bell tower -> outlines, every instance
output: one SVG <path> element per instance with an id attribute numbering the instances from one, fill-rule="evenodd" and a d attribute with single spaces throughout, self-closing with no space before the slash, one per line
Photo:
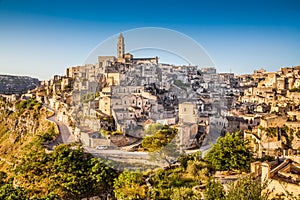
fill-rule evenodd
<path id="1" fill-rule="evenodd" d="M 124 38 L 121 32 L 118 38 L 117 53 L 118 58 L 124 58 L 125 50 Z"/>

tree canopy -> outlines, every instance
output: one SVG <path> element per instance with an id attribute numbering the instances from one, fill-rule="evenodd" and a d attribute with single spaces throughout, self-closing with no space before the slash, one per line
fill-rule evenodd
<path id="1" fill-rule="evenodd" d="M 270 195 L 268 190 L 265 190 L 267 185 L 266 183 L 261 184 L 256 180 L 253 179 L 249 176 L 245 176 L 247 177 L 239 178 L 236 183 L 230 182 L 228 188 L 227 192 L 226 194 L 223 187 L 219 182 L 215 180 L 211 180 L 207 185 L 204 194 L 206 200 L 266 200 L 268 199 Z"/>
<path id="2" fill-rule="evenodd" d="M 167 126 L 162 127 L 164 128 L 158 130 L 154 135 L 145 137 L 142 141 L 142 145 L 147 151 L 152 152 L 160 150 L 161 148 L 165 146 L 173 140 L 178 131 L 176 128 L 172 128 Z M 156 129 L 155 127 L 154 129 Z"/>
<path id="3" fill-rule="evenodd" d="M 141 173 L 139 172 L 134 172 L 124 171 L 124 172 L 120 174 L 118 178 L 115 181 L 114 186 L 115 190 L 114 190 L 116 198 L 119 199 L 124 199 L 124 200 L 128 199 L 132 200 L 137 199 L 145 199 L 146 197 L 147 187 L 145 183 L 145 179 Z"/>
<path id="4" fill-rule="evenodd" d="M 55 195 L 54 197 L 61 199 L 79 199 L 90 196 L 103 194 L 111 191 L 115 177 L 117 177 L 117 173 L 100 160 L 100 159 L 92 157 L 84 153 L 83 149 L 79 146 L 72 146 L 61 144 L 55 148 L 53 153 L 49 154 L 46 154 L 42 146 L 36 145 L 30 146 L 31 150 L 22 156 L 21 160 L 17 162 L 14 171 L 14 182 L 20 187 L 27 191 L 27 197 L 34 197 L 40 199 L 47 198 L 51 195 Z"/>
<path id="5" fill-rule="evenodd" d="M 244 140 L 240 137 L 239 133 L 232 134 L 228 133 L 223 137 L 218 138 L 217 142 L 212 147 L 209 152 L 205 155 L 205 159 L 213 165 L 216 169 L 217 170 L 225 171 L 225 170 L 229 171 L 230 170 L 237 170 L 246 171 L 250 169 L 251 155 L 249 148 Z"/>

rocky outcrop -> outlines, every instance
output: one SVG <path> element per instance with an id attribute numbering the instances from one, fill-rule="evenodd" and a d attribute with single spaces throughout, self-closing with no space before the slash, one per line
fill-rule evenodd
<path id="1" fill-rule="evenodd" d="M 26 76 L 18 76 L 4 75 L 0 75 L 0 94 L 21 94 L 25 93 L 29 90 L 31 90 L 35 88 L 39 85 L 39 81 L 37 78 L 33 78 Z"/>

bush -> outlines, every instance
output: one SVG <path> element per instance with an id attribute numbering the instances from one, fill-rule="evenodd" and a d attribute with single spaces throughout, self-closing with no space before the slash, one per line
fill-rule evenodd
<path id="1" fill-rule="evenodd" d="M 142 144 L 143 148 L 144 148 L 150 152 L 154 152 L 159 150 L 166 145 L 171 142 L 177 133 L 179 131 L 175 128 L 169 128 L 168 126 L 164 126 L 161 130 L 158 131 L 152 136 L 145 137 L 142 141 Z"/>
<path id="2" fill-rule="evenodd" d="M 217 143 L 213 145 L 209 152 L 206 154 L 205 158 L 208 162 L 212 164 L 213 168 L 214 166 L 216 170 L 226 171 L 224 170 L 237 170 L 246 171 L 250 170 L 251 156 L 250 150 L 244 140 L 240 137 L 238 133 L 232 134 L 228 133 L 223 137 L 218 138 Z"/>

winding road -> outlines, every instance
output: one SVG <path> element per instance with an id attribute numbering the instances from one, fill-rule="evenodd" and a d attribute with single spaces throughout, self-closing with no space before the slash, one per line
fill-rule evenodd
<path id="1" fill-rule="evenodd" d="M 91 147 L 85 146 L 83 146 L 86 152 L 90 153 L 91 154 L 96 157 L 105 159 L 106 160 L 113 160 L 119 162 L 128 164 L 127 167 L 130 168 L 135 164 L 139 164 L 151 166 L 161 166 L 162 163 L 158 163 L 151 161 L 151 160 L 148 153 L 146 152 L 131 152 L 125 151 L 118 149 L 111 149 L 99 150 Z M 52 143 L 47 145 L 49 149 L 53 149 L 53 147 L 61 143 L 69 144 L 75 142 L 75 139 L 73 134 L 71 134 L 69 127 L 62 122 L 58 121 L 57 118 L 57 112 L 51 108 L 45 105 L 44 105 L 47 109 L 52 111 L 55 114 L 47 119 L 56 124 L 59 130 L 59 135 Z M 210 147 L 210 145 L 206 145 L 199 148 L 201 149 L 202 153 L 207 151 Z M 199 149 L 197 150 L 193 150 L 186 153 L 192 153 L 196 151 L 199 151 Z"/>
<path id="2" fill-rule="evenodd" d="M 57 120 L 57 112 L 53 109 L 46 105 L 44 105 L 45 108 L 55 113 L 54 114 L 54 115 L 48 118 L 48 120 L 53 122 L 57 125 L 59 132 L 59 136 L 51 143 L 47 145 L 49 149 L 53 149 L 53 147 L 61 143 L 64 143 L 69 144 L 75 142 L 75 140 L 74 135 L 72 135 L 68 126 L 61 122 Z"/>
<path id="3" fill-rule="evenodd" d="M 58 121 L 56 117 L 57 117 L 56 113 L 54 113 L 56 114 L 49 118 L 47 118 L 51 121 L 57 124 L 59 131 L 59 135 L 57 139 L 55 139 L 59 141 L 57 142 L 65 143 L 67 144 L 75 142 L 75 140 L 74 135 L 72 135 L 68 127 L 68 126 L 63 123 L 59 121 Z"/>

